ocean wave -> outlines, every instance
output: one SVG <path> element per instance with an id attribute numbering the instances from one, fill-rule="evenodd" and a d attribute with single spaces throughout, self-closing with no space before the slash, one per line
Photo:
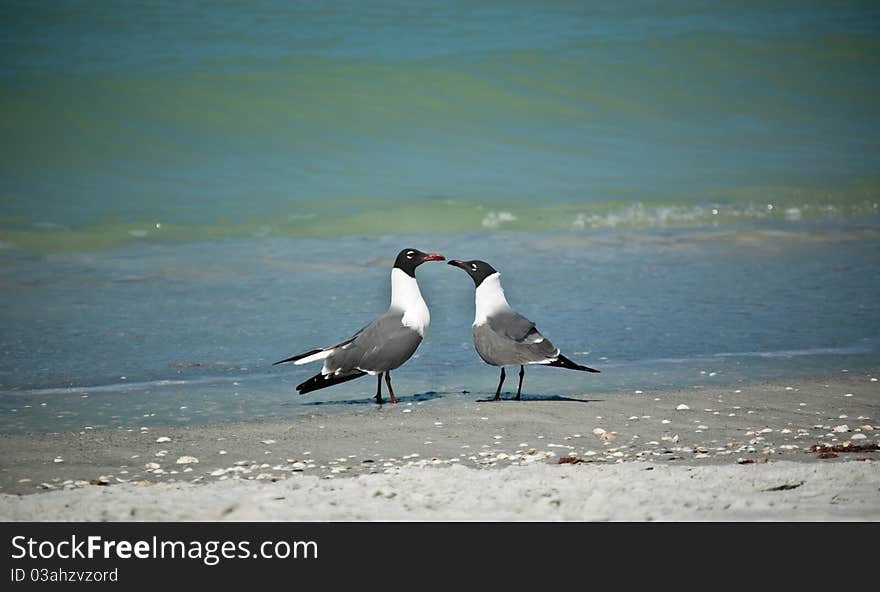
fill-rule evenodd
<path id="1" fill-rule="evenodd" d="M 264 372 L 245 375 L 227 376 L 206 376 L 183 379 L 160 379 L 148 381 L 132 382 L 121 381 L 110 384 L 100 384 L 63 387 L 29 388 L 0 390 L 0 396 L 48 396 L 104 394 L 139 394 L 149 391 L 159 391 L 167 389 L 195 388 L 216 385 L 229 385 L 244 388 L 269 378 L 277 379 L 277 376 Z M 661 358 L 651 358 L 632 360 L 619 360 L 596 358 L 592 363 L 603 369 L 651 367 L 661 365 L 674 365 L 679 366 L 711 364 L 721 363 L 727 360 L 755 358 L 768 359 L 784 359 L 806 357 L 850 356 L 876 354 L 880 353 L 877 347 L 866 345 L 855 345 L 842 347 L 811 348 L 762 351 L 728 352 Z M 575 352 L 584 356 L 590 352 Z M 460 374 L 461 368 L 456 366 L 456 372 Z"/>
<path id="2" fill-rule="evenodd" d="M 516 232 L 554 232 L 577 237 L 590 230 L 711 229 L 713 238 L 723 237 L 725 229 L 733 233 L 727 237 L 742 243 L 752 240 L 764 241 L 785 238 L 821 238 L 821 234 L 806 224 L 824 221 L 848 222 L 860 233 L 859 238 L 873 238 L 871 229 L 880 226 L 880 206 L 872 199 L 841 200 L 833 205 L 819 201 L 809 202 L 810 196 L 803 196 L 795 203 L 783 196 L 776 199 L 766 196 L 761 200 L 666 203 L 638 202 L 626 204 L 611 202 L 535 205 L 523 200 L 504 202 L 469 202 L 449 199 L 402 202 L 395 200 L 363 200 L 355 202 L 299 202 L 291 205 L 291 214 L 280 213 L 269 219 L 255 219 L 226 224 L 110 223 L 73 228 L 59 228 L 44 224 L 0 226 L 0 244 L 3 248 L 46 253 L 100 251 L 134 245 L 208 241 L 232 238 L 331 238 L 347 236 L 383 236 L 414 233 L 429 234 Z M 756 224 L 773 224 L 773 231 L 755 232 Z"/>
<path id="3" fill-rule="evenodd" d="M 607 360 L 595 363 L 607 368 L 622 367 L 635 367 L 661 365 L 681 365 L 710 363 L 718 363 L 730 359 L 760 358 L 765 359 L 781 359 L 820 356 L 845 356 L 875 354 L 880 353 L 876 347 L 859 345 L 854 346 L 823 348 L 812 348 L 765 351 L 728 352 L 664 358 L 656 358 L 636 360 Z"/>
<path id="4" fill-rule="evenodd" d="M 0 241 L 31 251 L 90 250 L 142 242 L 252 236 L 324 236 L 392 234 L 403 228 L 428 233 L 652 227 L 720 224 L 739 219 L 807 221 L 820 217 L 877 215 L 878 179 L 860 182 L 880 169 L 876 147 L 880 80 L 877 76 L 876 8 L 858 4 L 841 7 L 723 3 L 586 7 L 577 3 L 495 2 L 455 8 L 433 4 L 417 11 L 401 0 L 314 9 L 309 3 L 260 2 L 185 9 L 168 2 L 44 11 L 29 3 L 17 3 L 0 25 L 15 50 L 0 55 L 0 104 L 5 142 L 0 147 L 0 222 Z"/>
<path id="5" fill-rule="evenodd" d="M 33 388 L 27 388 L 0 390 L 0 396 L 44 396 L 67 395 L 83 395 L 109 393 L 125 394 L 132 393 L 139 393 L 170 388 L 202 386 L 220 384 L 234 384 L 248 379 L 244 376 L 224 376 L 222 377 L 202 377 L 183 379 L 160 379 L 148 381 L 129 382 L 123 381 L 111 384 L 99 384 L 80 386 Z"/>

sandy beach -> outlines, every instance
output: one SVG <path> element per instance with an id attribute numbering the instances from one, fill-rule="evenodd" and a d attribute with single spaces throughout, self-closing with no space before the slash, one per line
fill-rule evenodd
<path id="1" fill-rule="evenodd" d="M 452 408 L 431 401 L 364 407 L 348 414 L 320 415 L 290 421 L 252 422 L 199 427 L 159 428 L 0 436 L 0 519 L 7 521 L 372 521 L 381 520 L 436 521 L 880 521 L 880 384 L 876 377 L 843 373 L 825 380 L 730 387 L 701 386 L 677 391 L 528 399 L 521 402 L 473 402 Z"/>

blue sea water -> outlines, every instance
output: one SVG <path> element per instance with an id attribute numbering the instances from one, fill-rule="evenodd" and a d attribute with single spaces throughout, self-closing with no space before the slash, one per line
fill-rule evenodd
<path id="1" fill-rule="evenodd" d="M 389 266 L 397 250 L 411 246 L 459 258 L 483 258 L 501 270 L 510 301 L 572 358 L 603 369 L 598 376 L 530 368 L 524 390 L 535 397 L 808 378 L 842 372 L 880 372 L 880 9 L 875 3 L 735 2 L 285 2 L 0 2 L 0 432 L 15 432 L 245 420 L 332 411 L 368 401 L 376 386 L 367 378 L 301 397 L 292 390 L 314 367 L 270 367 L 278 358 L 345 338 L 387 307 Z M 495 390 L 497 372 L 479 361 L 470 344 L 473 286 L 458 269 L 427 263 L 418 276 L 433 316 L 430 332 L 415 358 L 395 373 L 396 391 L 406 399 L 453 405 Z"/>

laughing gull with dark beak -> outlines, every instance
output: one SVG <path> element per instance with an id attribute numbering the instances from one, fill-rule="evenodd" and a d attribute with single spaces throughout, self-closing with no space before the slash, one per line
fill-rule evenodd
<path id="1" fill-rule="evenodd" d="M 563 356 L 557 348 L 538 331 L 533 322 L 516 312 L 509 306 L 500 282 L 500 273 L 487 263 L 479 260 L 466 261 L 450 260 L 447 264 L 462 268 L 475 281 L 475 319 L 473 325 L 473 339 L 475 348 L 480 357 L 488 364 L 501 367 L 500 380 L 493 401 L 500 400 L 500 393 L 505 377 L 505 366 L 520 365 L 519 383 L 515 399 L 519 401 L 524 374 L 524 365 L 536 364 L 590 372 L 600 372 L 595 369 L 580 365 Z"/>
<path id="2" fill-rule="evenodd" d="M 382 378 L 383 372 L 392 404 L 397 402 L 391 384 L 390 371 L 399 367 L 411 357 L 425 336 L 430 320 L 429 312 L 420 292 L 415 276 L 416 267 L 427 261 L 441 261 L 445 258 L 438 254 L 427 254 L 415 249 L 404 249 L 398 255 L 391 272 L 391 303 L 387 312 L 361 329 L 349 339 L 333 346 L 312 350 L 277 362 L 273 365 L 289 362 L 299 365 L 323 360 L 322 371 L 296 387 L 298 393 L 303 394 L 352 380 L 368 374 L 378 376 L 376 402 L 382 404 Z"/>

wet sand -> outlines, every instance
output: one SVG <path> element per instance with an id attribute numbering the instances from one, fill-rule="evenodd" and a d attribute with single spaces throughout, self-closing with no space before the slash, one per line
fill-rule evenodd
<path id="1" fill-rule="evenodd" d="M 607 395 L 599 393 L 568 398 L 470 403 L 456 407 L 419 403 L 365 407 L 349 414 L 317 415 L 297 420 L 183 427 L 0 436 L 0 519 L 80 521 L 155 520 L 506 520 L 795 520 L 880 521 L 880 384 L 876 377 L 842 374 L 822 381 Z"/>

